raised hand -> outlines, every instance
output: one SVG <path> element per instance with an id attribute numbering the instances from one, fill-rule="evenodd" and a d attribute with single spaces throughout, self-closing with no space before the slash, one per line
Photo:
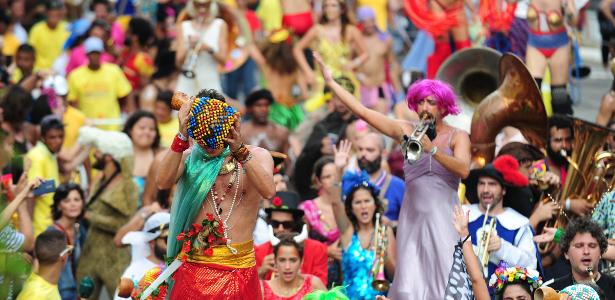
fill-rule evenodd
<path id="1" fill-rule="evenodd" d="M 240 131 L 240 127 L 239 116 L 236 121 L 234 126 L 232 127 L 230 131 L 230 135 L 225 139 L 225 141 L 230 147 L 231 153 L 235 153 L 240 149 L 243 144 L 244 146 L 242 135 L 241 137 Z"/>
<path id="2" fill-rule="evenodd" d="M 187 125 L 188 121 L 192 115 L 191 108 L 195 99 L 194 97 L 191 97 L 190 100 L 183 103 L 178 113 L 179 127 L 179 131 L 183 136 L 187 138 L 188 136 Z"/>
<path id="3" fill-rule="evenodd" d="M 319 54 L 316 51 L 312 51 L 314 59 L 318 65 L 321 72 L 325 81 L 325 83 L 329 83 L 333 81 L 333 78 L 332 73 L 329 68 L 325 65 L 322 59 Z"/>
<path id="4" fill-rule="evenodd" d="M 344 139 L 344 140 L 340 141 L 339 146 L 333 148 L 334 152 L 334 162 L 338 170 L 344 169 L 348 163 L 348 162 L 350 155 L 352 143 L 348 140 Z"/>
<path id="5" fill-rule="evenodd" d="M 557 228 L 554 228 L 546 227 L 542 230 L 544 231 L 542 234 L 534 236 L 534 242 L 539 243 L 547 243 L 553 241 Z"/>
<path id="6" fill-rule="evenodd" d="M 469 211 L 465 212 L 464 212 L 462 207 L 460 206 L 462 205 L 458 205 L 454 207 L 454 216 L 453 220 L 454 226 L 461 238 L 465 238 L 469 234 L 468 225 L 469 215 Z"/>

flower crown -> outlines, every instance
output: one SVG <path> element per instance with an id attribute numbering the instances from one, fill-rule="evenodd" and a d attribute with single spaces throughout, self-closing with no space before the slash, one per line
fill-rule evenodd
<path id="1" fill-rule="evenodd" d="M 350 194 L 353 191 L 360 186 L 367 188 L 373 191 L 375 195 L 379 194 L 380 190 L 378 187 L 371 182 L 369 177 L 365 171 L 360 172 L 362 173 L 346 172 L 342 179 L 342 190 L 343 198 L 346 199 Z"/>
<path id="2" fill-rule="evenodd" d="M 503 288 L 505 284 L 510 283 L 522 281 L 526 282 L 530 285 L 530 289 L 533 291 L 542 285 L 543 282 L 541 277 L 539 275 L 538 271 L 519 267 L 509 267 L 506 263 L 502 261 L 495 271 L 491 276 L 489 282 L 489 286 L 495 289 L 499 292 Z"/>

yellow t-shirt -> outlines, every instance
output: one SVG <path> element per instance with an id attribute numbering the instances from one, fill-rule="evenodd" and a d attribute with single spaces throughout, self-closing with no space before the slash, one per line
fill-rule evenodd
<path id="1" fill-rule="evenodd" d="M 2 54 L 5 56 L 14 56 L 16 53 L 18 47 L 20 46 L 21 42 L 17 38 L 11 31 L 7 31 L 4 35 L 3 37 Z"/>
<path id="2" fill-rule="evenodd" d="M 58 286 L 50 283 L 38 275 L 36 273 L 32 272 L 26 281 L 22 290 L 15 300 L 45 299 L 48 300 L 62 300 L 59 292 Z"/>
<path id="3" fill-rule="evenodd" d="M 35 64 L 34 68 L 38 70 L 43 70 L 50 69 L 55 61 L 62 53 L 64 44 L 70 34 L 67 23 L 63 21 L 58 24 L 53 30 L 48 27 L 45 21 L 41 21 L 34 25 L 30 31 L 28 43 L 34 47 L 35 51 Z"/>
<path id="4" fill-rule="evenodd" d="M 172 144 L 173 140 L 179 129 L 179 122 L 177 117 L 172 117 L 170 121 L 166 123 L 159 122 L 158 127 L 161 137 L 160 142 L 160 146 L 164 148 L 168 148 Z"/>
<path id="5" fill-rule="evenodd" d="M 375 13 L 376 23 L 380 31 L 385 32 L 387 31 L 388 13 L 389 9 L 387 0 L 359 0 L 358 3 L 359 7 L 362 6 L 368 6 L 373 9 Z"/>
<path id="6" fill-rule="evenodd" d="M 25 157 L 26 160 L 30 160 L 31 166 L 27 174 L 28 181 L 38 177 L 44 180 L 55 180 L 56 188 L 59 184 L 59 173 L 57 159 L 49 150 L 46 145 L 39 141 L 36 146 L 29 150 Z M 37 236 L 49 226 L 53 224 L 51 213 L 51 206 L 53 203 L 53 193 L 49 193 L 36 198 L 34 209 L 33 218 L 34 235 Z"/>
<path id="7" fill-rule="evenodd" d="M 80 128 L 85 125 L 86 117 L 84 113 L 77 109 L 71 106 L 67 106 L 63 116 L 64 130 L 64 140 L 62 148 L 66 149 L 72 147 L 76 143 L 78 136 Z"/>
<path id="8" fill-rule="evenodd" d="M 121 69 L 117 65 L 113 64 L 103 63 L 99 70 L 91 70 L 85 65 L 76 69 L 69 74 L 68 82 L 69 86 L 68 100 L 72 102 L 76 102 L 78 107 L 85 116 L 89 119 L 119 119 L 121 115 L 119 102 L 118 99 L 126 96 L 131 92 L 132 88 Z M 109 130 L 118 130 L 118 125 L 105 125 L 98 128 Z"/>

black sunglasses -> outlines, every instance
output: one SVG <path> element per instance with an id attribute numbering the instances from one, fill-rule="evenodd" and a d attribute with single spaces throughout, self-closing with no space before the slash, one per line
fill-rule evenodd
<path id="1" fill-rule="evenodd" d="M 293 221 L 284 221 L 282 222 L 274 220 L 272 220 L 271 219 L 270 224 L 273 228 L 277 228 L 281 225 L 286 229 L 292 229 L 295 227 L 296 223 Z"/>

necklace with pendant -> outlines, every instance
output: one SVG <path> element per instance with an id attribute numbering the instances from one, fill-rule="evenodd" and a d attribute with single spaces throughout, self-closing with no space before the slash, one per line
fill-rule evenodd
<path id="1" fill-rule="evenodd" d="M 236 164 L 237 164 L 235 159 L 230 159 L 229 161 L 224 164 L 223 165 L 220 170 L 219 175 L 224 175 L 228 174 L 236 169 Z"/>

